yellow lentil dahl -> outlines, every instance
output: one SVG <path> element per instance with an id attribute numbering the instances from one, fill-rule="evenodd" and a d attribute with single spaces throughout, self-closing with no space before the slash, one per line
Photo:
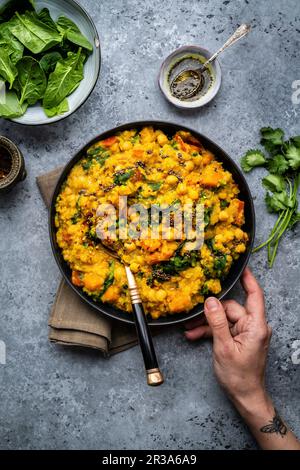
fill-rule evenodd
<path id="1" fill-rule="evenodd" d="M 71 267 L 73 284 L 80 287 L 97 301 L 110 303 L 124 311 L 131 311 L 131 306 L 124 266 L 103 252 L 96 235 L 96 212 L 100 203 L 109 203 L 118 206 L 119 196 L 127 195 L 129 204 L 139 202 L 148 207 L 154 203 L 159 205 L 177 202 L 182 204 L 203 202 L 205 210 L 205 242 L 199 251 L 185 252 L 183 242 L 175 237 L 168 240 L 139 239 L 135 240 L 125 240 L 120 249 L 121 256 L 134 273 L 146 312 L 155 319 L 161 316 L 188 311 L 203 301 L 206 294 L 217 294 L 222 290 L 221 283 L 235 261 L 246 249 L 248 235 L 242 228 L 244 221 L 244 203 L 238 197 L 239 189 L 232 176 L 198 140 L 188 132 L 180 131 L 170 138 L 160 130 L 146 127 L 139 132 L 132 130 L 122 132 L 117 135 L 98 142 L 89 148 L 86 155 L 71 170 L 57 199 L 56 212 L 57 241 L 64 258 Z"/>

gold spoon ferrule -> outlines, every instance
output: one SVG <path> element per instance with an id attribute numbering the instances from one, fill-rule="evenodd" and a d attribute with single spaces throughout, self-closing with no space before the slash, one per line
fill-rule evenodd
<path id="1" fill-rule="evenodd" d="M 125 265 L 125 269 L 128 283 L 128 287 L 131 299 L 132 304 L 142 303 L 141 299 L 136 282 L 136 281 L 130 267 L 126 266 Z"/>

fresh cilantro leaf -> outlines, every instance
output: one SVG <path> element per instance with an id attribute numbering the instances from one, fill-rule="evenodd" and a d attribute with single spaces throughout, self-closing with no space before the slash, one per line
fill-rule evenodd
<path id="1" fill-rule="evenodd" d="M 300 212 L 295 212 L 292 216 L 290 220 L 289 227 L 290 229 L 294 227 L 299 221 L 300 223 Z"/>
<path id="2" fill-rule="evenodd" d="M 292 208 L 293 206 L 293 201 L 289 198 L 287 193 L 285 191 L 281 191 L 283 192 L 271 194 L 267 193 L 265 199 L 266 204 L 269 211 L 270 212 L 279 212 L 288 208 Z"/>
<path id="3" fill-rule="evenodd" d="M 270 173 L 275 174 L 281 175 L 285 173 L 288 169 L 289 168 L 289 164 L 283 155 L 279 154 L 278 154 L 271 158 L 269 159 L 267 163 L 267 167 Z"/>
<path id="4" fill-rule="evenodd" d="M 295 137 L 294 138 L 284 144 L 284 152 L 287 159 L 291 168 L 294 170 L 298 170 L 300 167 L 300 141 L 299 144 Z"/>
<path id="5" fill-rule="evenodd" d="M 282 210 L 274 207 L 272 201 L 272 196 L 268 191 L 265 196 L 265 201 L 268 212 L 272 213 L 275 212 Z"/>
<path id="6" fill-rule="evenodd" d="M 300 147 L 300 136 L 295 136 L 290 139 L 294 144 L 296 147 Z"/>
<path id="7" fill-rule="evenodd" d="M 264 155 L 260 150 L 256 149 L 252 149 L 248 151 L 247 151 L 245 155 L 242 157 L 241 162 L 241 166 L 244 172 L 248 172 L 252 170 L 255 167 L 264 165 L 266 163 L 266 159 Z"/>
<path id="8" fill-rule="evenodd" d="M 276 257 L 278 244 L 285 233 L 297 224 L 300 220 L 300 212 L 297 212 L 298 204 L 298 191 L 300 184 L 300 136 L 295 136 L 284 142 L 284 133 L 280 128 L 274 129 L 270 127 L 261 128 L 261 143 L 270 154 L 264 166 L 270 171 L 269 175 L 262 179 L 262 184 L 267 190 L 265 198 L 266 207 L 269 212 L 277 213 L 278 217 L 274 226 L 267 240 L 255 248 L 254 253 L 267 246 L 269 267 L 273 266 Z M 245 171 L 250 171 L 252 167 L 247 160 L 245 155 L 242 166 Z M 207 246 L 215 253 L 216 251 L 211 239 L 206 241 Z"/>
<path id="9" fill-rule="evenodd" d="M 260 129 L 261 135 L 261 143 L 269 153 L 273 154 L 278 152 L 283 143 L 284 132 L 279 128 L 274 129 L 270 127 L 264 127 Z"/>
<path id="10" fill-rule="evenodd" d="M 266 177 L 262 179 L 262 185 L 268 190 L 269 190 L 274 193 L 275 192 L 281 192 L 285 190 L 286 188 L 286 184 L 285 180 L 282 176 L 278 175 L 271 174 Z"/>

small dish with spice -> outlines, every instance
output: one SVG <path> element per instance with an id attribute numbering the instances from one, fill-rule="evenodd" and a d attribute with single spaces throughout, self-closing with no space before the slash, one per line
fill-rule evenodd
<path id="1" fill-rule="evenodd" d="M 14 188 L 17 183 L 23 181 L 26 176 L 25 164 L 23 156 L 21 152 L 17 146 L 9 139 L 3 136 L 0 136 L 0 194 L 5 193 L 9 191 Z"/>
<path id="2" fill-rule="evenodd" d="M 189 69 L 193 70 L 204 64 L 212 55 L 208 50 L 200 46 L 192 45 L 180 47 L 170 54 L 164 61 L 161 66 L 158 80 L 160 88 L 166 99 L 171 103 L 180 108 L 191 109 L 202 107 L 213 99 L 219 90 L 221 83 L 221 69 L 218 61 L 216 60 L 212 63 L 208 65 L 203 75 L 203 83 L 196 95 L 185 99 L 180 99 L 173 95 L 170 85 L 175 77 L 181 72 Z"/>

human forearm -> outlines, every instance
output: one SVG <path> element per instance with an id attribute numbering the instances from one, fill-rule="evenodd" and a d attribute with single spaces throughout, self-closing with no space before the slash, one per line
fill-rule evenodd
<path id="1" fill-rule="evenodd" d="M 232 400 L 236 408 L 247 424 L 251 432 L 262 449 L 267 450 L 300 450 L 300 443 L 292 432 L 280 417 L 274 406 L 271 399 L 264 390 L 260 390 L 251 396 L 243 398 L 234 397 Z"/>
<path id="2" fill-rule="evenodd" d="M 242 276 L 242 284 L 246 293 L 246 300 L 243 306 L 233 300 L 226 300 L 221 303 L 218 299 L 210 297 L 206 299 L 204 307 L 205 317 L 197 319 L 187 324 L 186 338 L 193 341 L 200 338 L 213 337 L 213 346 L 214 370 L 218 380 L 249 427 L 261 448 L 272 450 L 300 450 L 300 443 L 278 415 L 272 402 L 265 390 L 265 372 L 268 350 L 271 337 L 271 329 L 266 320 L 264 298 L 264 293 L 250 270 L 246 268 Z"/>

